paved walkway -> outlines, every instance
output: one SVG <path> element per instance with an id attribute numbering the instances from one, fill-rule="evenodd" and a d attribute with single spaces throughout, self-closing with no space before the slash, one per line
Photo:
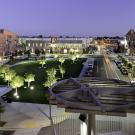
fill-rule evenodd
<path id="1" fill-rule="evenodd" d="M 4 85 L 6 86 L 2 85 L 4 86 L 0 86 L 0 96 L 2 96 L 6 94 L 7 93 L 12 90 L 12 88 L 8 86 Z"/>
<path id="2" fill-rule="evenodd" d="M 2 121 L 6 121 L 7 122 L 2 129 L 8 129 L 6 130 L 12 129 L 10 130 L 15 130 L 17 131 L 13 134 L 16 135 L 36 135 L 42 127 L 45 127 L 50 126 L 50 121 L 48 117 L 49 117 L 49 105 L 39 104 L 26 103 L 22 103 L 14 102 L 10 104 L 4 102 L 5 106 L 5 110 L 6 110 L 2 116 Z M 52 106 L 52 116 L 55 116 L 66 115 L 65 110 L 60 108 L 55 107 L 57 106 Z M 63 120 L 58 121 L 59 122 Z M 28 132 L 27 134 L 25 133 Z"/>

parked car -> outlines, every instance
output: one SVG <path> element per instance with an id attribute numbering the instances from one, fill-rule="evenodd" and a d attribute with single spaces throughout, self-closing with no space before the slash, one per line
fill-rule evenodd
<path id="1" fill-rule="evenodd" d="M 88 71 L 92 71 L 91 72 L 93 71 L 93 67 L 88 67 Z"/>
<path id="2" fill-rule="evenodd" d="M 121 70 L 127 70 L 125 66 L 121 66 L 120 69 Z"/>
<path id="3" fill-rule="evenodd" d="M 128 71 L 126 69 L 122 69 L 121 72 L 123 75 L 128 75 Z"/>
<path id="4" fill-rule="evenodd" d="M 135 86 L 135 80 L 131 80 L 131 84 L 134 84 Z"/>
<path id="5" fill-rule="evenodd" d="M 123 65 L 122 63 L 118 64 L 117 63 L 117 67 L 120 69 Z"/>
<path id="6" fill-rule="evenodd" d="M 93 64 L 88 64 L 88 68 L 93 68 Z"/>
<path id="7" fill-rule="evenodd" d="M 116 60 L 115 61 L 116 65 L 122 64 L 120 61 Z"/>

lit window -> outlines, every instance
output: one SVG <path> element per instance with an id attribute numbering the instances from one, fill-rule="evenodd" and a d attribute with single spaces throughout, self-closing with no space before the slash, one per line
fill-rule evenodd
<path id="1" fill-rule="evenodd" d="M 32 48 L 31 52 L 32 50 L 32 53 L 34 53 L 34 49 Z"/>
<path id="2" fill-rule="evenodd" d="M 64 53 L 67 53 L 67 49 L 64 49 Z"/>
<path id="3" fill-rule="evenodd" d="M 28 43 L 28 47 L 30 47 L 30 43 Z"/>
<path id="4" fill-rule="evenodd" d="M 42 47 L 42 43 L 40 43 L 40 47 Z"/>

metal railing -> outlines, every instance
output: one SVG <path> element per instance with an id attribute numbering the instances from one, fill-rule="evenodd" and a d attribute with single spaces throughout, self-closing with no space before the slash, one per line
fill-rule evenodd
<path id="1" fill-rule="evenodd" d="M 109 133 L 113 133 L 120 132 L 124 134 L 122 135 L 135 135 L 135 121 L 134 116 L 131 115 L 133 114 L 128 114 L 127 117 L 110 116 L 98 115 L 96 117 L 96 135 L 100 134 Z M 79 115 L 80 114 L 67 114 L 69 115 L 55 116 L 51 117 L 53 118 L 54 125 L 57 135 L 80 135 L 80 129 L 81 121 L 78 119 Z"/>

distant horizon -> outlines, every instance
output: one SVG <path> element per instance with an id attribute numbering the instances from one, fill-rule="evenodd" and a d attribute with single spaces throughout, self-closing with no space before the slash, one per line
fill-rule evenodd
<path id="1" fill-rule="evenodd" d="M 60 38 L 62 36 L 62 38 L 69 38 L 67 37 L 71 38 L 75 38 L 73 37 L 77 38 L 90 37 L 124 37 L 126 34 L 123 36 L 116 35 L 114 36 L 106 36 L 108 35 L 104 36 L 105 35 L 101 36 L 92 36 L 90 35 L 86 36 L 82 36 L 70 35 L 47 35 L 49 36 L 45 35 L 42 35 L 43 38 L 55 37 L 59 37 Z M 41 34 L 37 35 L 19 35 L 17 36 L 24 37 L 31 37 L 32 38 L 41 36 Z"/>
<path id="2" fill-rule="evenodd" d="M 94 37 L 101 36 L 111 36 L 109 37 L 118 36 L 123 36 L 131 29 L 135 29 L 135 19 L 134 15 L 135 11 L 135 1 L 133 0 L 105 0 L 99 1 L 101 0 L 58 0 L 60 1 L 54 0 L 25 0 L 21 1 L 15 0 L 9 1 L 11 0 L 1 0 L 0 9 L 0 28 L 7 29 L 16 33 L 21 36 L 25 35 L 28 36 L 41 35 L 48 36 L 52 35 L 53 36 L 68 36 L 72 35 L 79 36 L 90 36 Z"/>
<path id="3" fill-rule="evenodd" d="M 4 28 L 0 28 L 1 29 L 9 30 L 10 31 L 15 33 L 19 36 L 28 36 L 29 37 L 42 35 L 44 37 L 50 37 L 48 36 L 56 37 L 63 36 L 64 37 L 68 36 L 73 37 L 73 36 L 78 37 L 115 37 L 120 36 L 118 37 L 123 37 L 127 34 L 130 29 L 134 29 L 135 31 L 135 28 L 129 28 L 126 32 L 122 34 L 123 33 L 119 34 L 117 34 L 113 35 L 115 34 L 109 35 L 110 34 L 106 35 L 102 35 L 104 34 L 100 35 L 95 35 L 97 34 L 93 35 L 95 34 L 91 35 L 93 34 L 89 35 L 82 35 L 84 34 L 80 35 L 75 35 L 71 34 L 67 35 L 63 34 L 54 34 L 56 35 L 52 34 L 42 34 L 45 32 L 37 33 L 35 31 L 35 35 L 34 33 L 32 34 L 33 33 L 29 34 L 22 34 L 24 33 L 20 34 L 18 34 L 22 32 L 17 32 L 12 29 Z"/>
<path id="4" fill-rule="evenodd" d="M 134 28 L 131 28 L 126 31 L 125 34 L 121 34 L 117 35 L 119 34 L 113 35 L 82 35 L 84 34 L 80 35 L 71 35 L 73 34 L 66 35 L 62 34 L 60 35 L 56 34 L 58 35 L 55 35 L 51 34 L 53 35 L 49 34 L 48 35 L 46 34 L 39 34 L 41 33 L 35 34 L 28 34 L 30 35 L 26 34 L 19 34 L 13 30 L 6 28 L 0 28 L 1 29 L 7 30 L 13 32 L 19 36 L 33 37 L 36 37 L 42 35 L 44 37 L 60 37 L 60 36 L 64 37 L 68 36 L 66 37 L 123 37 L 127 34 L 130 29 L 134 29 L 135 30 Z"/>

